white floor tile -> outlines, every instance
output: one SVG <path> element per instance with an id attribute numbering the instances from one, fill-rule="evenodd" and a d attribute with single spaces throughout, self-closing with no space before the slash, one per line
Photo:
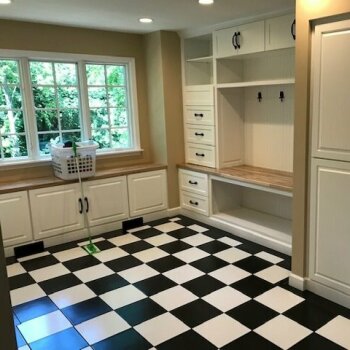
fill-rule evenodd
<path id="1" fill-rule="evenodd" d="M 94 350 L 90 347 L 85 347 L 87 348 L 80 349 L 83 350 Z"/>
<path id="2" fill-rule="evenodd" d="M 201 276 L 205 274 L 201 271 L 189 265 L 183 265 L 183 266 L 173 269 L 162 274 L 174 281 L 178 284 L 181 284 Z"/>
<path id="3" fill-rule="evenodd" d="M 7 267 L 7 273 L 8 277 L 11 277 L 19 275 L 25 273 L 26 271 L 20 263 L 15 263 L 8 266 Z"/>
<path id="4" fill-rule="evenodd" d="M 261 271 L 255 274 L 256 276 L 269 282 L 273 284 L 279 282 L 284 279 L 289 277 L 290 273 L 288 270 L 283 268 L 276 265 L 274 265 Z"/>
<path id="5" fill-rule="evenodd" d="M 337 316 L 317 331 L 315 332 L 322 336 L 347 349 L 350 349 L 350 319 L 345 318 L 341 316 Z"/>
<path id="6" fill-rule="evenodd" d="M 209 320 L 194 328 L 196 332 L 216 346 L 218 348 L 220 348 L 240 337 L 248 333 L 251 330 L 246 327 L 225 314 L 223 314 Z"/>
<path id="7" fill-rule="evenodd" d="M 132 285 L 129 285 L 124 287 L 108 292 L 99 297 L 110 306 L 114 310 L 124 306 L 146 298 L 146 295 Z"/>
<path id="8" fill-rule="evenodd" d="M 105 238 L 101 237 L 93 239 L 92 238 L 92 243 L 96 243 L 100 242 L 105 241 Z M 87 245 L 90 244 L 90 240 L 88 240 L 78 243 L 78 246 L 82 247 Z"/>
<path id="9" fill-rule="evenodd" d="M 211 272 L 209 275 L 228 285 L 229 285 L 242 279 L 247 277 L 251 274 L 244 270 L 232 265 L 227 265 L 227 266 Z"/>
<path id="10" fill-rule="evenodd" d="M 312 333 L 312 331 L 296 322 L 282 315 L 279 315 L 256 329 L 253 331 L 283 349 L 288 349 Z"/>
<path id="11" fill-rule="evenodd" d="M 198 233 L 198 234 L 187 237 L 181 240 L 184 242 L 193 246 L 197 246 L 213 241 L 214 239 L 205 235 L 201 234 L 203 233 Z"/>
<path id="12" fill-rule="evenodd" d="M 168 223 L 163 224 L 153 227 L 156 229 L 164 233 L 172 232 L 173 231 L 183 228 L 184 226 L 179 224 L 175 222 L 170 222 Z"/>
<path id="13" fill-rule="evenodd" d="M 174 222 L 179 221 L 182 219 L 178 217 L 173 217 L 175 218 L 170 218 L 169 221 Z"/>
<path id="14" fill-rule="evenodd" d="M 154 346 L 164 342 L 167 340 L 185 332 L 190 329 L 183 322 L 179 320 L 174 316 L 168 313 L 166 313 L 161 315 L 150 320 L 144 322 L 133 328 L 139 333 Z"/>
<path id="15" fill-rule="evenodd" d="M 20 258 L 17 259 L 18 262 L 22 262 L 27 261 L 38 258 L 50 255 L 50 253 L 46 251 L 39 253 L 28 256 L 27 256 Z"/>
<path id="16" fill-rule="evenodd" d="M 36 284 L 32 284 L 32 285 L 27 286 L 10 291 L 10 294 L 12 306 L 15 306 L 46 296 L 45 292 Z"/>
<path id="17" fill-rule="evenodd" d="M 130 328 L 130 325 L 116 313 L 113 311 L 89 320 L 80 324 L 76 326 L 76 328 L 80 334 L 84 337 L 87 342 L 91 345 L 113 336 L 117 334 Z"/>
<path id="18" fill-rule="evenodd" d="M 177 239 L 165 233 L 163 234 L 162 234 L 145 239 L 145 241 L 155 246 L 158 246 L 173 242 L 177 240 Z"/>
<path id="19" fill-rule="evenodd" d="M 104 250 L 93 256 L 95 257 L 95 258 L 104 263 L 109 261 L 113 260 L 129 255 L 129 254 L 120 248 L 119 247 L 115 247 L 110 249 Z"/>
<path id="20" fill-rule="evenodd" d="M 266 252 L 263 251 L 256 254 L 254 255 L 260 258 L 270 262 L 274 264 L 276 264 L 284 260 L 284 259 L 281 258 Z"/>
<path id="21" fill-rule="evenodd" d="M 133 254 L 133 256 L 142 261 L 146 263 L 154 260 L 159 259 L 168 255 L 170 255 L 169 254 L 162 250 L 156 247 L 148 249 L 147 249 Z"/>
<path id="22" fill-rule="evenodd" d="M 20 350 L 30 350 L 30 348 L 26 345 L 24 346 L 23 346 L 17 349 Z"/>
<path id="23" fill-rule="evenodd" d="M 234 247 L 227 249 L 219 252 L 213 255 L 229 263 L 233 263 L 248 257 L 252 255 L 250 254 Z"/>
<path id="24" fill-rule="evenodd" d="M 141 239 L 135 236 L 130 233 L 127 234 L 123 235 L 112 238 L 107 241 L 109 241 L 118 247 L 121 246 L 135 242 L 140 240 Z"/>
<path id="25" fill-rule="evenodd" d="M 92 298 L 96 296 L 94 292 L 87 287 L 86 285 L 82 284 L 51 294 L 50 296 L 49 296 L 54 303 L 61 309 L 65 307 L 70 306 L 75 304 Z"/>
<path id="26" fill-rule="evenodd" d="M 152 228 L 150 227 L 152 226 L 146 225 L 143 226 L 137 227 L 126 231 L 129 233 L 132 233 L 137 232 L 148 229 L 148 228 Z"/>
<path id="27" fill-rule="evenodd" d="M 224 243 L 233 247 L 235 247 L 241 244 L 242 244 L 242 243 L 238 241 L 228 237 L 223 237 L 217 240 L 220 241 Z"/>
<path id="28" fill-rule="evenodd" d="M 46 267 L 29 272 L 29 273 L 32 277 L 37 283 L 50 279 L 68 274 L 71 272 L 62 264 L 60 263 L 58 264 L 57 264 Z"/>
<path id="29" fill-rule="evenodd" d="M 183 261 L 187 263 L 190 263 L 197 260 L 201 259 L 210 255 L 204 251 L 195 247 L 192 247 L 192 248 L 184 250 L 174 254 L 172 255 Z"/>
<path id="30" fill-rule="evenodd" d="M 223 312 L 226 312 L 250 300 L 250 298 L 244 294 L 228 286 L 220 289 L 205 296 L 202 299 L 209 303 Z"/>
<path id="31" fill-rule="evenodd" d="M 168 311 L 169 311 L 198 299 L 198 297 L 186 289 L 181 286 L 176 286 L 159 293 L 152 296 L 151 299 L 156 302 Z"/>
<path id="32" fill-rule="evenodd" d="M 62 313 L 60 310 L 35 318 L 29 321 L 23 323 L 17 326 L 21 332 L 27 343 L 30 343 L 72 327 L 72 325 Z"/>
<path id="33" fill-rule="evenodd" d="M 119 275 L 125 279 L 130 283 L 135 283 L 142 280 L 152 277 L 159 274 L 159 272 L 152 268 L 147 265 L 144 264 L 119 272 Z"/>
<path id="34" fill-rule="evenodd" d="M 280 313 L 282 313 L 302 302 L 304 299 L 280 287 L 276 287 L 262 294 L 255 298 L 255 300 L 268 307 Z"/>
<path id="35" fill-rule="evenodd" d="M 188 228 L 199 233 L 202 233 L 208 231 L 208 229 L 199 225 L 195 224 L 188 226 Z"/>
<path id="36" fill-rule="evenodd" d="M 82 247 L 77 247 L 75 248 L 74 248 L 66 250 L 59 252 L 53 254 L 53 256 L 61 262 L 65 262 L 71 260 L 85 256 L 89 255 L 88 254 Z"/>
<path id="37" fill-rule="evenodd" d="M 105 265 L 104 264 L 101 264 L 97 265 L 80 270 L 74 272 L 74 273 L 81 281 L 85 283 L 91 281 L 107 276 L 114 274 L 114 271 L 109 268 Z"/>

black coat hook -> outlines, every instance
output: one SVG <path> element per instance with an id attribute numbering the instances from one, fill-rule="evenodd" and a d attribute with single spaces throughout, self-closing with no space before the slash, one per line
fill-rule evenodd
<path id="1" fill-rule="evenodd" d="M 281 102 L 283 102 L 285 98 L 284 91 L 280 91 L 279 98 Z"/>
<path id="2" fill-rule="evenodd" d="M 260 92 L 258 92 L 257 98 L 260 103 L 262 99 L 262 93 Z"/>

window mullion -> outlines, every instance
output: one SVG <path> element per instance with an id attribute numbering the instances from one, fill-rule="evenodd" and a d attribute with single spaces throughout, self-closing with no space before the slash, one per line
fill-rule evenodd
<path id="1" fill-rule="evenodd" d="M 91 139 L 92 137 L 91 125 L 90 116 L 90 112 L 88 94 L 88 89 L 86 73 L 85 66 L 85 61 L 78 61 L 78 81 L 80 93 L 81 118 L 81 124 L 83 137 L 86 139 Z"/>

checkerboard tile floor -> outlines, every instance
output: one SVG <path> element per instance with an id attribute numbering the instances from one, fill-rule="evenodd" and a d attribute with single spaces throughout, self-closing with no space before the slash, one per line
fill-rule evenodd
<path id="1" fill-rule="evenodd" d="M 90 257 L 81 247 L 85 242 L 75 242 L 49 248 L 43 253 L 20 259 L 8 259 L 8 270 L 18 349 L 47 350 L 59 350 L 158 349 L 162 350 L 181 349 L 328 349 L 350 349 L 350 311 L 311 293 L 297 291 L 287 285 L 291 259 L 284 255 L 185 217 L 181 216 L 176 218 L 160 220 L 129 231 L 125 235 L 120 231 L 106 234 L 94 240 L 102 252 Z"/>

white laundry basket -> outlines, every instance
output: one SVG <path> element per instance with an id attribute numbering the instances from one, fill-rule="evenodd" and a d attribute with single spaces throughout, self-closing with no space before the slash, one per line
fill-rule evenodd
<path id="1" fill-rule="evenodd" d="M 73 151 L 73 147 L 64 147 L 64 144 L 57 144 L 51 146 L 52 163 L 54 171 L 55 176 L 62 179 L 67 180 L 78 179 L 78 171 Z M 96 161 L 96 150 L 98 147 L 98 143 L 91 141 L 85 141 L 76 143 L 77 149 L 77 154 L 80 174 L 81 178 L 91 177 L 95 175 Z"/>

